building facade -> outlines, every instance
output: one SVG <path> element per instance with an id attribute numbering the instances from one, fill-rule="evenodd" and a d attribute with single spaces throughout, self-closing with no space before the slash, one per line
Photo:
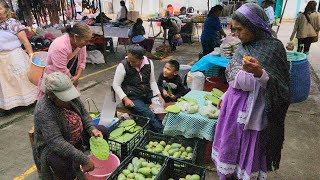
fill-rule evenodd
<path id="1" fill-rule="evenodd" d="M 175 7 L 179 8 L 183 6 L 188 7 L 193 7 L 196 13 L 198 11 L 201 13 L 208 11 L 208 0 L 126 0 L 126 4 L 129 10 L 139 11 L 143 16 L 151 15 L 149 16 L 159 13 L 163 12 L 166 8 L 168 4 L 172 4 Z M 303 12 L 305 7 L 310 0 L 287 0 L 288 2 L 284 14 L 283 19 L 295 19 L 299 12 Z M 101 0 L 102 4 L 103 4 L 102 9 L 107 13 L 111 13 L 118 12 L 120 8 L 120 0 Z M 286 0 L 275 0 L 275 16 L 280 17 L 284 7 Z M 209 0 L 209 8 L 213 7 L 223 1 L 230 1 L 228 0 Z M 263 0 L 255 0 L 260 6 Z M 320 0 L 316 0 L 318 2 L 318 6 Z M 106 12 L 108 11 L 114 11 L 112 12 Z"/>

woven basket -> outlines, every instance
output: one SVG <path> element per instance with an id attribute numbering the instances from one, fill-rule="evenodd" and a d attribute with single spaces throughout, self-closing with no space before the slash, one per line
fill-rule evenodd
<path id="1" fill-rule="evenodd" d="M 44 72 L 45 68 L 45 66 L 41 66 L 41 65 L 35 63 L 34 60 L 36 59 L 40 61 L 44 64 L 46 64 L 47 56 L 47 52 L 41 51 L 42 52 L 37 52 L 33 54 L 30 58 L 30 67 L 27 74 L 28 76 L 29 81 L 35 85 L 38 85 L 38 83 Z"/>
<path id="2" fill-rule="evenodd" d="M 310 90 L 310 83 L 311 85 L 310 79 L 309 64 L 306 55 L 302 54 L 303 53 L 291 52 L 287 52 L 288 57 L 288 61 L 290 61 L 290 88 L 291 102 L 294 103 L 302 102 L 308 98 Z"/>
<path id="3" fill-rule="evenodd" d="M 96 103 L 91 98 L 88 98 L 84 101 L 87 103 L 88 107 L 88 112 L 90 115 L 91 116 L 95 115 L 94 116 L 93 118 L 92 116 L 92 119 L 95 125 L 99 125 L 100 117 L 101 113 L 97 107 Z M 94 106 L 95 110 L 96 111 L 92 110 L 91 106 L 92 108 L 91 103 Z"/>

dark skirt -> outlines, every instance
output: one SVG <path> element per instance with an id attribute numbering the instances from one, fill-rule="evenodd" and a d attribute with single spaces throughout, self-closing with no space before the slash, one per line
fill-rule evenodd
<path id="1" fill-rule="evenodd" d="M 147 38 L 149 39 L 145 39 L 137 44 L 141 45 L 139 46 L 141 46 L 145 49 L 146 49 L 147 52 L 151 52 L 153 48 L 154 43 L 154 39 L 152 38 Z"/>

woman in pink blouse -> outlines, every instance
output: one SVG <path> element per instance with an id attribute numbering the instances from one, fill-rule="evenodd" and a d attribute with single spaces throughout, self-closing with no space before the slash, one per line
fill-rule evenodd
<path id="1" fill-rule="evenodd" d="M 82 22 L 80 22 L 71 27 L 66 28 L 67 33 L 59 37 L 53 41 L 49 48 L 46 66 L 44 76 L 51 73 L 56 72 L 61 72 L 69 76 L 74 85 L 76 86 L 78 85 L 78 81 L 82 73 L 85 68 L 86 62 L 86 45 L 92 37 L 92 32 L 88 25 Z M 40 91 L 38 97 L 39 98 L 43 96 L 43 92 L 40 88 Z M 43 83 L 42 80 L 39 82 Z"/>
<path id="2" fill-rule="evenodd" d="M 54 40 L 50 47 L 48 52 L 47 63 L 45 71 L 45 74 L 49 74 L 53 72 L 59 71 L 64 73 L 70 77 L 76 87 L 79 79 L 82 73 L 85 68 L 86 62 L 86 45 L 92 37 L 92 32 L 88 25 L 82 22 L 80 22 L 71 27 L 67 27 L 67 33 L 60 37 Z"/>

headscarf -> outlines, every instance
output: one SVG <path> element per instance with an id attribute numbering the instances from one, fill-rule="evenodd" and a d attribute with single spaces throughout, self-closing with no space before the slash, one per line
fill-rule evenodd
<path id="1" fill-rule="evenodd" d="M 289 81 L 289 66 L 285 49 L 282 42 L 272 37 L 270 29 L 267 23 L 268 19 L 263 9 L 253 3 L 247 3 L 239 8 L 234 14 L 233 19 L 249 29 L 253 33 L 255 37 L 253 41 L 242 44 L 227 67 L 226 74 L 228 82 L 234 80 L 236 75 L 242 68 L 242 60 L 244 55 L 248 55 L 257 59 L 262 67 L 267 73 L 269 77 L 266 89 L 266 102 L 265 111 L 267 116 L 268 124 L 266 129 L 263 133 L 263 139 L 267 162 L 268 171 L 277 170 L 279 167 L 281 156 L 281 151 L 284 139 L 284 122 L 287 110 L 290 104 Z"/>

